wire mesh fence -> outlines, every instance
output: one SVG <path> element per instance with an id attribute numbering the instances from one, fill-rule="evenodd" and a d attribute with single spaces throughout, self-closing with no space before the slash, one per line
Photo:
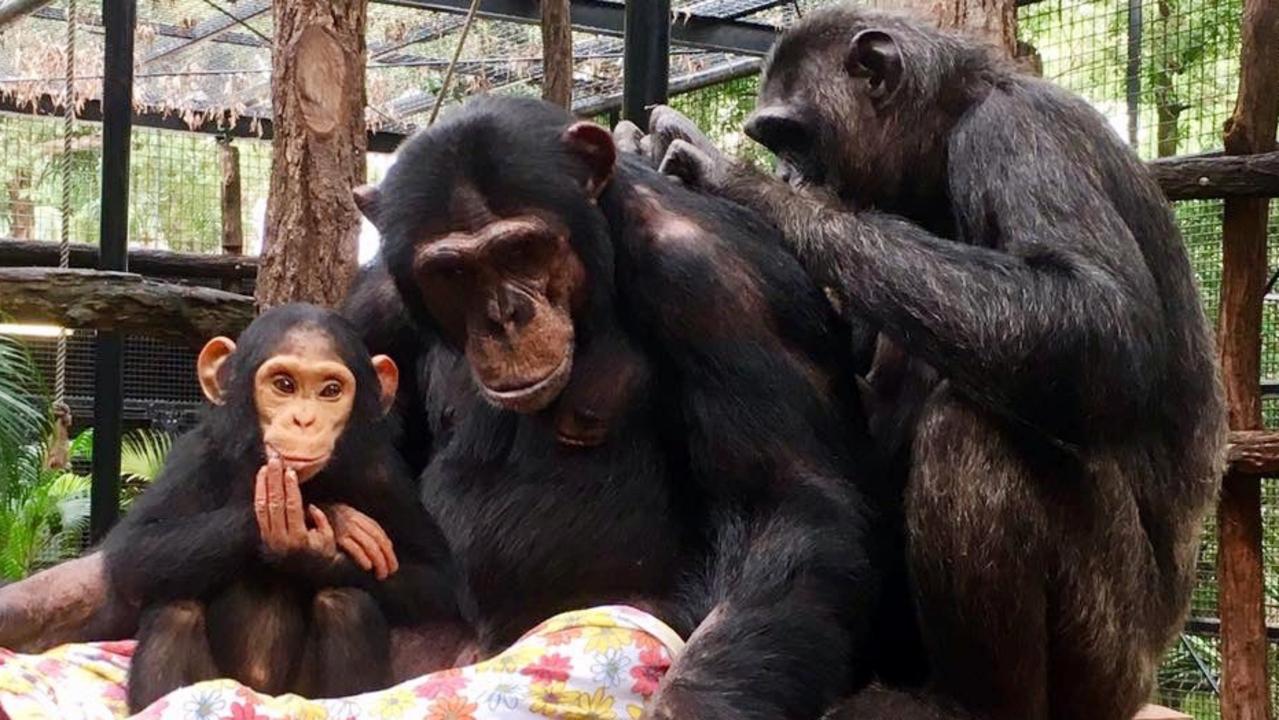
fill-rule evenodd
<path id="1" fill-rule="evenodd" d="M 1214 151 L 1222 147 L 1222 125 L 1233 109 L 1238 80 L 1242 3 L 1238 0 L 1143 0 L 1136 2 L 1073 0 L 1049 0 L 1022 7 L 1019 18 L 1021 39 L 1031 44 L 1042 58 L 1044 76 L 1088 98 L 1145 159 Z M 1206 528 L 1189 626 L 1158 672 L 1159 700 L 1201 719 L 1220 717 L 1216 683 L 1220 672 L 1220 643 L 1217 631 L 1216 524 L 1211 520 Z M 1222 201 L 1179 202 L 1174 209 L 1211 318 L 1217 318 L 1221 277 Z M 1267 625 L 1279 629 L 1279 484 L 1268 479 L 1263 481 L 1264 553 Z M 1279 377 L 1279 298 L 1272 294 L 1263 306 L 1262 378 Z M 1279 263 L 1279 213 L 1271 212 L 1271 269 Z M 1267 427 L 1279 427 L 1279 402 L 1272 396 L 1262 404 Z M 1271 631 L 1271 659 L 1279 652 L 1279 631 Z"/>
<path id="2" fill-rule="evenodd" d="M 1221 147 L 1222 125 L 1232 109 L 1237 88 L 1242 0 L 1040 0 L 1019 8 L 1019 37 L 1037 55 L 1046 77 L 1086 97 L 1146 159 L 1211 151 Z M 269 3 L 245 0 L 229 5 L 241 18 L 214 32 L 227 19 L 205 0 L 159 0 L 144 5 L 138 33 L 140 99 L 199 112 L 212 106 L 262 118 L 269 116 Z M 70 171 L 68 222 L 73 242 L 98 242 L 101 149 L 100 127 L 80 121 L 69 157 L 65 157 L 60 120 L 0 113 L 0 237 L 56 242 L 61 229 L 62 169 Z M 134 129 L 129 240 L 133 246 L 216 253 L 222 244 L 222 154 L 215 136 L 141 127 Z M 369 53 L 370 123 L 395 125 L 419 118 L 432 105 L 460 18 L 379 4 L 370 10 Z M 1208 522 L 1189 625 L 1158 673 L 1159 700 L 1201 718 L 1216 718 L 1220 649 L 1217 631 L 1216 526 Z M 180 430 L 199 400 L 187 349 L 130 340 L 126 369 L 126 409 L 132 420 Z M 478 92 L 538 93 L 540 36 L 529 26 L 491 20 L 467 43 L 454 99 Z M 46 38 L 62 36 L 65 3 L 53 2 L 0 39 L 0 91 L 22 90 L 29 98 L 58 91 L 59 48 Z M 758 79 L 745 77 L 671 98 L 671 103 L 737 156 L 766 163 L 765 154 L 739 130 L 754 103 Z M 1216 316 L 1220 291 L 1222 202 L 1189 200 L 1174 207 L 1211 318 Z M 261 247 L 270 164 L 269 144 L 237 137 L 245 252 L 254 253 Z M 619 90 L 621 40 L 578 33 L 574 37 L 578 97 L 608 99 Z M 1266 612 L 1274 631 L 1270 654 L 1279 654 L 1279 480 L 1263 484 Z M 679 0 L 675 8 L 783 25 L 824 0 L 772 3 L 757 0 Z M 1273 288 L 1264 305 L 1262 373 L 1274 393 L 1262 402 L 1267 427 L 1279 427 L 1279 294 Z M 80 88 L 87 98 L 100 83 L 101 21 L 92 7 L 81 14 Z M 91 399 L 91 353 L 85 335 L 72 339 L 71 397 Z M 719 54 L 677 50 L 672 59 L 672 75 L 724 60 Z M 1270 271 L 1279 266 L 1279 210 L 1272 212 Z M 391 158 L 370 156 L 370 181 L 381 179 Z M 51 364 L 50 350 L 36 341 L 39 362 Z M 209 32 L 209 40 L 180 48 Z"/>

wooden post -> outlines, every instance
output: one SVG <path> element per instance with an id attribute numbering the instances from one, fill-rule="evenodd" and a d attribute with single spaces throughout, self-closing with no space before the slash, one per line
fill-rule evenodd
<path id="1" fill-rule="evenodd" d="M 1218 514 L 1220 540 L 1218 570 L 1222 647 L 1222 720 L 1271 720 L 1267 665 L 1267 643 L 1264 610 L 1261 502 L 1259 481 L 1232 469 L 1225 477 Z M 1239 431 L 1259 430 L 1262 425 L 1260 397 L 1260 364 L 1262 305 L 1267 266 L 1266 237 L 1269 200 L 1257 198 L 1226 198 L 1223 206 L 1223 265 L 1219 330 L 1219 342 L 1231 430 Z M 1245 0 L 1242 33 L 1241 76 L 1236 107 L 1226 127 L 1224 142 L 1227 154 L 1236 155 L 1273 151 L 1279 108 L 1279 4 L 1271 0 Z"/>
<path id="2" fill-rule="evenodd" d="M 343 296 L 356 270 L 360 216 L 350 190 L 366 180 L 365 72 L 367 0 L 279 0 L 273 3 L 273 155 L 264 249 L 256 292 L 258 304 L 263 308 L 295 300 L 334 306 Z"/>
<path id="3" fill-rule="evenodd" d="M 242 255 L 243 249 L 242 205 L 241 175 L 238 150 L 227 137 L 217 139 L 221 173 L 221 210 L 222 232 L 222 253 L 229 255 Z"/>
<path id="4" fill-rule="evenodd" d="M 543 99 L 571 110 L 573 78 L 573 53 L 570 14 L 570 0 L 541 0 L 542 19 L 541 30 L 542 34 L 544 70 L 543 79 Z"/>

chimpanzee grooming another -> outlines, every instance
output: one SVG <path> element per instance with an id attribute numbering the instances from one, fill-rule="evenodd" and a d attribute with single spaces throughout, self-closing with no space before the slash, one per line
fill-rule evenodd
<path id="1" fill-rule="evenodd" d="M 392 448 L 385 411 L 395 394 L 399 371 L 386 355 L 370 358 L 356 330 L 334 313 L 306 305 L 287 305 L 265 312 L 235 341 L 218 337 L 206 344 L 197 361 L 201 385 L 212 406 L 202 424 L 176 442 L 163 471 L 104 542 L 108 578 L 117 597 L 143 610 L 127 689 L 130 708 L 135 712 L 172 689 L 201 680 L 229 676 L 267 693 L 296 692 L 313 697 L 341 696 L 374 689 L 390 684 L 388 625 L 410 624 L 428 619 L 460 620 L 459 581 L 443 536 L 417 501 Z M 352 523 L 340 548 L 371 565 L 360 542 L 385 531 L 395 545 L 390 566 L 374 574 L 340 552 L 330 519 Z"/>
<path id="2" fill-rule="evenodd" d="M 869 677 L 880 653 L 900 650 L 873 640 L 884 551 L 879 474 L 845 361 L 847 337 L 825 298 L 772 229 L 740 206 L 687 191 L 632 157 L 619 162 L 610 132 L 537 100 L 492 97 L 474 100 L 408 142 L 377 192 L 364 190 L 362 205 L 384 235 L 384 260 L 419 331 L 420 346 L 399 359 L 408 367 L 418 356 L 429 427 L 405 434 L 434 443 L 422 479 L 422 500 L 440 522 L 474 591 L 485 652 L 493 651 L 554 612 L 605 602 L 628 602 L 648 609 L 683 633 L 698 627 L 655 701 L 664 714 L 685 718 L 814 718 Z M 381 269 L 367 270 L 345 311 L 379 351 L 390 350 L 399 327 Z"/>
<path id="3" fill-rule="evenodd" d="M 819 284 L 833 288 L 848 314 L 868 318 L 905 353 L 892 362 L 923 361 L 940 376 L 928 392 L 896 399 L 918 409 L 905 503 L 910 571 L 932 675 L 928 692 L 915 695 L 873 689 L 857 696 L 835 717 L 908 720 L 965 717 L 1029 720 L 1052 718 L 1129 719 L 1148 696 L 1159 656 L 1183 620 L 1192 584 L 1201 523 L 1219 488 L 1224 442 L 1223 404 L 1210 338 L 1178 230 L 1157 186 L 1134 156 L 1085 102 L 1045 82 L 1014 74 L 969 42 L 899 18 L 842 7 L 813 12 L 786 33 L 771 54 L 747 133 L 779 156 L 783 178 L 771 179 L 727 160 L 670 110 L 657 113 L 651 146 L 686 183 L 759 210 L 782 230 L 788 244 Z"/>

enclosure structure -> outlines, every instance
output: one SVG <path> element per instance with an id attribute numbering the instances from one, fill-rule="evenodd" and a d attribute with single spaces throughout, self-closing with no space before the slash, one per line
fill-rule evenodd
<path id="1" fill-rule="evenodd" d="M 95 296 L 87 299 L 79 276 L 69 274 L 24 295 L 23 269 L 0 270 L 0 309 L 21 321 L 83 326 L 70 342 L 68 397 L 79 421 L 151 423 L 180 430 L 198 401 L 188 342 L 247 323 L 266 219 L 272 136 L 271 52 L 280 0 L 141 0 L 130 23 L 129 3 L 10 2 L 25 10 L 0 31 L 0 184 L 0 267 L 27 268 L 59 264 L 58 239 L 65 225 L 72 241 L 70 267 L 120 267 L 127 236 L 129 271 L 163 283 L 152 285 L 134 275 L 95 280 Z M 1236 105 L 1259 105 L 1279 78 L 1278 63 L 1244 27 L 1263 28 L 1265 3 L 1253 1 L 1246 24 L 1244 0 L 1024 0 L 1018 3 L 1018 56 L 1092 101 L 1151 164 L 1178 214 L 1212 318 L 1224 311 L 1229 354 L 1237 430 L 1233 468 L 1222 525 L 1210 527 L 1191 623 L 1160 674 L 1161 701 L 1212 718 L 1222 697 L 1224 718 L 1257 718 L 1274 686 L 1266 667 L 1279 646 L 1279 487 L 1274 463 L 1279 410 L 1279 305 L 1274 293 L 1275 241 L 1266 253 L 1265 228 L 1240 228 L 1238 216 L 1257 217 L 1258 198 L 1279 195 L 1279 158 L 1253 137 L 1241 147 L 1225 147 L 1221 127 Z M 571 0 L 571 103 L 577 113 L 606 122 L 643 115 L 647 105 L 667 94 L 725 147 L 748 158 L 762 158 L 738 131 L 753 102 L 754 75 L 777 30 L 822 2 L 815 0 L 673 0 L 669 3 Z M 539 95 L 565 77 L 543 64 L 542 8 L 530 0 L 482 0 L 468 29 L 469 0 L 399 0 L 368 4 L 365 85 L 369 181 L 379 180 L 397 143 L 436 110 L 479 91 Z M 126 133 L 118 102 L 103 91 L 104 57 L 120 59 L 125 36 L 132 42 L 133 92 Z M 125 332 L 123 377 L 112 357 L 95 364 L 91 349 L 94 330 Z M 74 128 L 68 145 L 64 132 L 68 17 L 74 15 Z M 99 469 L 99 508 L 110 506 L 117 473 L 108 458 Z M 1239 86 L 1241 62 L 1254 68 L 1255 78 Z M 460 46 L 451 85 L 444 88 L 447 67 Z M 51 369 L 55 341 L 43 338 L 44 354 Z M 123 150 L 132 150 L 127 174 L 118 174 Z M 1279 239 L 1279 222 L 1271 212 L 1268 234 Z M 120 297 L 147 298 L 149 305 L 120 304 Z M 114 398 L 101 390 L 122 383 L 124 392 Z M 88 380 L 94 368 L 102 377 L 96 391 Z"/>

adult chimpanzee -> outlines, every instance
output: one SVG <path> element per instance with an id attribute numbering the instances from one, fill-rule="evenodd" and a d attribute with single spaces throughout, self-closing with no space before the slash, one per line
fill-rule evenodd
<path id="1" fill-rule="evenodd" d="M 840 718 L 1130 718 L 1150 690 L 1155 664 L 1186 612 L 1202 520 L 1214 497 L 1222 468 L 1223 410 L 1209 334 L 1179 233 L 1157 187 L 1135 157 L 1083 101 L 1040 80 L 1013 74 L 969 42 L 902 19 L 841 7 L 812 13 L 786 33 L 772 52 L 747 133 L 778 154 L 784 178 L 772 179 L 727 161 L 670 111 L 659 112 L 652 144 L 668 169 L 690 184 L 756 208 L 782 229 L 787 242 L 819 284 L 834 288 L 844 309 L 873 321 L 909 358 L 925 361 L 941 378 L 920 401 L 906 500 L 910 570 L 933 677 L 926 697 L 875 691 L 859 695 Z"/>
<path id="2" fill-rule="evenodd" d="M 265 692 L 297 691 L 315 697 L 351 694 L 390 684 L 388 624 L 411 624 L 427 619 L 460 620 L 460 581 L 441 533 L 415 499 L 391 448 L 384 411 L 394 396 L 399 372 L 385 354 L 371 359 L 356 331 L 336 314 L 308 305 L 287 305 L 266 312 L 245 330 L 238 345 L 225 337 L 209 341 L 196 362 L 202 387 L 212 406 L 203 423 L 177 441 L 160 476 L 104 542 L 108 576 L 117 597 L 142 609 L 137 649 L 130 670 L 128 698 L 134 712 L 177 686 L 228 675 Z M 351 522 L 372 518 L 393 540 L 396 558 L 380 579 L 341 552 L 328 518 L 319 505 L 341 502 L 358 511 Z M 365 553 L 359 543 L 345 539 L 341 548 L 358 557 Z"/>
<path id="3" fill-rule="evenodd" d="M 475 594 L 485 651 L 499 647 L 550 613 L 594 603 L 625 601 L 646 607 L 684 632 L 698 627 L 654 702 L 660 715 L 687 718 L 812 718 L 869 676 L 878 648 L 871 645 L 883 547 L 872 508 L 879 502 L 876 465 L 849 377 L 841 368 L 848 340 L 826 300 L 768 226 L 740 206 L 688 192 L 633 158 L 618 162 L 609 131 L 539 101 L 486 97 L 472 102 L 407 143 L 377 193 L 365 193 L 363 204 L 384 235 L 384 260 L 419 331 L 421 379 L 433 448 L 422 478 L 422 500 L 440 521 Z M 381 270 L 368 270 L 348 313 L 370 338 L 397 338 L 394 299 L 376 286 Z"/>
<path id="4" fill-rule="evenodd" d="M 386 265 L 366 270 L 346 312 L 376 351 L 395 352 L 401 367 L 414 369 L 428 428 L 408 427 L 406 443 L 430 443 L 421 496 L 455 549 L 476 602 L 482 649 L 488 653 L 557 611 L 606 602 L 628 602 L 647 608 L 684 633 L 697 629 L 654 702 L 659 714 L 703 718 L 812 718 L 899 656 L 904 643 L 876 605 L 892 531 L 874 511 L 884 502 L 876 461 L 844 362 L 848 337 L 826 300 L 770 227 L 744 207 L 681 189 L 635 159 L 617 160 L 609 132 L 537 101 L 493 98 L 474 101 L 407 143 L 380 191 L 363 194 L 361 204 L 384 232 Z M 68 638 L 67 625 L 38 603 L 80 580 L 92 586 L 96 569 L 91 565 L 33 580 L 0 601 L 0 640 L 23 629 L 5 616 L 38 620 L 39 637 Z M 444 662 L 471 655 L 446 646 Z M 388 293 L 388 266 L 400 292 Z"/>

